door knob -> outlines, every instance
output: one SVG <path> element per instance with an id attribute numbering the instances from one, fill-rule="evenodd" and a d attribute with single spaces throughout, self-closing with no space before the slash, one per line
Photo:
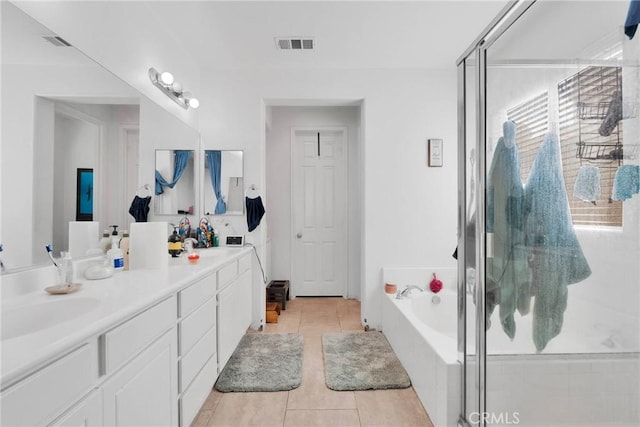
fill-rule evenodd
<path id="1" fill-rule="evenodd" d="M 296 237 L 299 239 L 302 238 L 303 234 L 302 236 L 302 233 L 298 232 L 300 233 L 297 233 Z"/>

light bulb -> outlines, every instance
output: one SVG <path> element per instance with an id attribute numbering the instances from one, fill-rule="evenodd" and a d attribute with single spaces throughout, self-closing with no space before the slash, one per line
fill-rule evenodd
<path id="1" fill-rule="evenodd" d="M 171 86 L 171 88 L 174 93 L 181 94 L 183 89 L 182 84 L 175 80 Z"/>
<path id="2" fill-rule="evenodd" d="M 174 78 L 172 74 L 169 72 L 163 72 L 162 74 L 161 72 L 160 78 L 161 82 L 166 85 L 170 85 L 174 82 Z"/>
<path id="3" fill-rule="evenodd" d="M 192 108 L 197 109 L 199 106 L 199 102 L 197 98 L 190 98 L 188 101 L 189 106 Z"/>

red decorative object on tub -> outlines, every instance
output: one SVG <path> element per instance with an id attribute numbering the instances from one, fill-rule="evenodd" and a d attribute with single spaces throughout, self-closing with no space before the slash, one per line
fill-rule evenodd
<path id="1" fill-rule="evenodd" d="M 430 289 L 433 293 L 437 293 L 442 290 L 443 285 L 442 281 L 438 279 L 435 273 L 433 273 L 433 279 L 431 280 L 429 285 Z"/>

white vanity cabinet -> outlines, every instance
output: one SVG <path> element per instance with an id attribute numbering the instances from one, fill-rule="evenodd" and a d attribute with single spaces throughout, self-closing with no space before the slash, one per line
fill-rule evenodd
<path id="1" fill-rule="evenodd" d="M 217 377 L 216 331 L 216 305 L 217 275 L 214 273 L 181 290 L 178 294 L 180 319 L 178 324 L 179 332 L 179 384 L 180 426 L 188 427 L 193 420 L 212 389 Z"/>
<path id="2" fill-rule="evenodd" d="M 77 402 L 93 388 L 98 379 L 98 369 L 97 340 L 91 340 L 68 352 L 2 392 L 1 399 L 3 426 L 37 426 L 50 424 L 63 412 Z"/>
<path id="3" fill-rule="evenodd" d="M 177 345 L 177 335 L 175 327 L 167 332 L 110 378 L 102 385 L 104 422 L 104 426 L 177 426 L 178 415 L 177 406 L 177 372 L 176 367 Z"/>
<path id="4" fill-rule="evenodd" d="M 102 391 L 99 389 L 95 389 L 79 402 L 66 412 L 58 419 L 47 427 L 75 427 L 79 426 L 88 427 L 98 427 L 103 426 L 102 403 Z"/>
<path id="5" fill-rule="evenodd" d="M 223 369 L 236 347 L 252 321 L 252 295 L 251 254 L 247 254 L 238 260 L 220 269 L 218 273 L 218 285 L 219 289 L 218 296 L 218 358 L 219 372 Z M 221 282 L 226 284 L 221 286 Z"/>
<path id="6" fill-rule="evenodd" d="M 104 422 L 105 426 L 177 426 L 178 418 L 177 404 L 178 388 L 177 363 L 178 343 L 175 323 L 177 319 L 177 301 L 175 295 L 157 304 L 102 335 L 103 349 L 103 371 L 110 377 L 102 384 Z"/>
<path id="7" fill-rule="evenodd" d="M 78 342 L 51 354 L 46 364 L 33 366 L 7 384 L 3 383 L 0 398 L 1 426 L 83 426 L 87 427 L 136 426 L 172 426 L 189 427 L 211 391 L 219 374 L 252 321 L 252 285 L 251 252 L 245 251 L 206 269 L 190 280 L 161 296 L 151 297 L 145 302 L 144 296 L 135 296 L 133 300 L 139 308 L 122 312 L 118 317 L 78 338 Z M 118 305 L 112 301 L 104 304 L 112 304 L 116 311 Z"/>

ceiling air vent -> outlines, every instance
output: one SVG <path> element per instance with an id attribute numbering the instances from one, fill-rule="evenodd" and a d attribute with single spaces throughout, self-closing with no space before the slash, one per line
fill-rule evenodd
<path id="1" fill-rule="evenodd" d="M 72 45 L 62 38 L 58 36 L 54 35 L 51 35 L 47 36 L 42 36 L 45 40 L 57 47 L 68 47 L 72 46 Z"/>
<path id="2" fill-rule="evenodd" d="M 275 38 L 276 45 L 279 50 L 313 50 L 315 47 L 315 43 L 313 38 L 307 37 L 289 37 L 287 38 Z"/>

